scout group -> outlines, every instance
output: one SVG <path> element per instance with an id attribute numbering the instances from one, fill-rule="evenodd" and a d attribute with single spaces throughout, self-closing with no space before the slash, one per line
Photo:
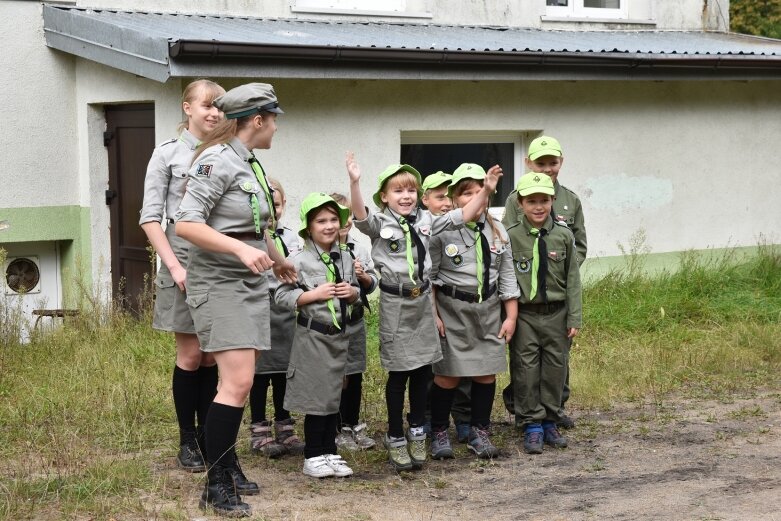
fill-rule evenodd
<path id="1" fill-rule="evenodd" d="M 148 166 L 140 223 L 161 259 L 152 327 L 175 333 L 176 357 L 171 390 L 180 430 L 179 466 L 188 471 L 208 471 L 200 506 L 228 516 L 250 516 L 250 507 L 240 496 L 258 494 L 258 485 L 245 477 L 234 450 L 248 396 L 251 413 L 251 449 L 270 457 L 303 453 L 303 473 L 314 478 L 345 477 L 354 473 L 337 451 L 373 448 L 375 441 L 360 418 L 362 375 L 366 368 L 365 313 L 370 310 L 368 295 L 378 289 L 379 357 L 386 376 L 387 432 L 378 434 L 396 470 L 420 469 L 428 460 L 454 457 L 448 426 L 453 415 L 457 439 L 479 458 L 495 458 L 500 452 L 491 440 L 491 414 L 498 374 L 507 370 L 505 350 L 509 343 L 511 383 L 502 393 L 508 410 L 515 415 L 527 454 L 541 454 L 544 444 L 558 449 L 568 446 L 559 429 L 574 425 L 563 409 L 568 396 L 568 362 L 571 343 L 581 327 L 581 289 L 579 267 L 586 255 L 586 236 L 579 198 L 556 181 L 563 159 L 559 141 L 543 135 L 529 145 L 525 173 L 507 199 L 503 222 L 496 222 L 486 210 L 503 170 L 497 165 L 486 170 L 477 164 L 462 164 L 451 174 L 436 171 L 425 178 L 412 166 L 394 163 L 378 174 L 370 208 L 363 199 L 361 185 L 365 178 L 352 152 L 346 156 L 348 194 L 311 193 L 302 200 L 296 230 L 278 224 L 287 206 L 282 184 L 268 176 L 252 151 L 270 149 L 281 109 L 271 84 L 247 83 L 227 92 L 211 80 L 196 80 L 184 88 L 180 136 L 156 147 Z M 352 236 L 352 225 L 372 240 L 370 253 Z M 303 441 L 297 436 L 290 410 L 303 414 Z M 273 420 L 266 417 L 267 388 L 272 387 Z M 404 429 L 405 391 L 410 405 Z"/>

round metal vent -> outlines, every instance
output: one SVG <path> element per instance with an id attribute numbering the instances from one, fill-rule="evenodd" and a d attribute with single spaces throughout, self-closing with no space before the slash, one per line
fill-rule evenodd
<path id="1" fill-rule="evenodd" d="M 40 272 L 36 264 L 33 260 L 26 258 L 17 258 L 9 263 L 6 270 L 6 281 L 9 288 L 18 293 L 25 293 L 34 289 L 38 284 L 40 280 Z"/>

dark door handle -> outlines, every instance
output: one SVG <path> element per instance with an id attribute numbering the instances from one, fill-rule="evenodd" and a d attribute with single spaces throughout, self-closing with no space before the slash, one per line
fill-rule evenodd
<path id="1" fill-rule="evenodd" d="M 113 190 L 108 189 L 106 190 L 105 191 L 105 203 L 106 205 L 110 205 L 113 200 L 117 197 L 117 192 Z"/>

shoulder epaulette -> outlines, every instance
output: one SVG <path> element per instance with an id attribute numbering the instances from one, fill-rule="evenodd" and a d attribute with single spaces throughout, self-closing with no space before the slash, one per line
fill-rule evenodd
<path id="1" fill-rule="evenodd" d="M 178 141 L 178 138 L 172 138 L 158 144 L 157 147 L 161 147 L 174 143 Z"/>
<path id="2" fill-rule="evenodd" d="M 513 223 L 506 227 L 505 228 L 506 231 L 508 231 L 513 228 L 516 227 L 522 223 L 519 221 L 514 223 Z"/>

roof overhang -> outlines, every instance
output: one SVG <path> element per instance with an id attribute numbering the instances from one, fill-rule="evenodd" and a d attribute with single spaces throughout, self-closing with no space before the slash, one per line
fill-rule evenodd
<path id="1" fill-rule="evenodd" d="M 781 40 L 717 33 L 638 31 L 543 31 L 535 29 L 404 24 L 310 21 L 130 12 L 45 5 L 43 12 L 47 46 L 161 82 L 173 77 L 297 78 L 469 80 L 736 79 L 781 79 Z M 213 39 L 202 39 L 203 34 L 213 35 Z"/>

